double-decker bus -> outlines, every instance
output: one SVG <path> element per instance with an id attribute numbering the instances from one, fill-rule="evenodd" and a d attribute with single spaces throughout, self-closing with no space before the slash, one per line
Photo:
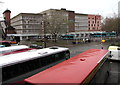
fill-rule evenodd
<path id="1" fill-rule="evenodd" d="M 0 82 L 3 84 L 10 83 L 14 82 L 19 81 L 22 79 L 27 78 L 27 77 L 32 75 L 38 72 L 50 67 L 67 59 L 70 58 L 70 53 L 68 48 L 60 47 L 59 47 L 53 46 L 55 47 L 51 47 L 47 48 L 28 51 L 10 55 L 6 55 L 2 57 L 0 57 L 0 70 L 2 70 L 2 72 L 0 76 L 1 79 L 2 77 L 2 80 Z"/>
<path id="2" fill-rule="evenodd" d="M 1 56 L 8 53 L 15 51 L 24 49 L 29 48 L 29 46 L 23 45 L 18 45 L 16 46 L 12 46 L 0 48 L 0 56 Z"/>
<path id="3" fill-rule="evenodd" d="M 25 79 L 20 83 L 27 85 L 37 85 L 42 84 L 44 85 L 51 84 L 55 85 L 60 84 L 66 84 L 81 85 L 92 84 L 92 85 L 96 83 L 104 83 L 106 80 L 109 74 L 109 65 L 108 67 L 109 61 L 107 57 L 108 57 L 109 52 L 108 50 L 98 49 L 90 49 L 69 59 L 52 67 L 47 69 L 32 76 L 26 79 Z"/>

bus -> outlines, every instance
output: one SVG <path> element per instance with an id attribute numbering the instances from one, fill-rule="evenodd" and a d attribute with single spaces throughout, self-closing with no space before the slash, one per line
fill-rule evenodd
<path id="1" fill-rule="evenodd" d="M 108 50 L 98 49 L 90 49 L 73 57 L 67 60 L 52 67 L 45 70 L 34 75 L 19 82 L 20 83 L 27 85 L 31 85 L 44 84 L 42 85 L 47 84 L 45 85 L 50 84 L 72 84 L 70 83 L 77 85 L 91 84 L 92 85 L 96 83 L 104 83 L 108 77 L 109 75 L 109 65 L 106 65 L 110 63 L 109 62 L 108 58 L 109 52 Z"/>
<path id="2" fill-rule="evenodd" d="M 6 47 L 13 46 L 11 45 L 16 45 L 18 43 L 15 41 L 0 41 L 0 44 L 5 46 Z"/>
<path id="3" fill-rule="evenodd" d="M 41 49 L 33 50 L 25 52 L 23 52 L 15 54 L 9 55 L 5 55 L 4 57 L 0 57 L 0 70 L 2 70 L 2 75 L 1 73 L 0 78 L 2 78 L 2 80 L 0 82 L 3 84 L 15 82 L 28 77 L 29 76 L 30 76 L 36 73 L 52 66 L 65 60 L 70 58 L 70 53 L 68 48 L 54 46 L 52 47 Z"/>
<path id="4" fill-rule="evenodd" d="M 99 32 L 97 33 L 92 33 L 91 32 L 90 37 L 116 37 L 117 36 L 116 32 Z"/>
<path id="5" fill-rule="evenodd" d="M 75 39 L 75 35 L 62 35 L 61 38 L 65 40 L 71 40 Z"/>
<path id="6" fill-rule="evenodd" d="M 0 45 L 0 48 L 5 47 L 5 45 Z"/>
<path id="7" fill-rule="evenodd" d="M 0 48 L 0 56 L 7 53 L 15 51 L 20 50 L 27 48 L 29 48 L 29 46 L 23 45 L 18 45 L 16 46 L 12 46 Z"/>

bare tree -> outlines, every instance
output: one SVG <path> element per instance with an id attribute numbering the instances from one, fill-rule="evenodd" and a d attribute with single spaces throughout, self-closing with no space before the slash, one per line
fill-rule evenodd
<path id="1" fill-rule="evenodd" d="M 53 35 L 53 36 L 55 40 L 56 43 L 57 36 L 58 34 L 62 34 L 68 32 L 68 26 L 69 22 L 65 13 L 66 12 L 53 10 L 48 14 L 50 15 L 45 14 L 44 17 L 44 22 L 45 26 L 44 24 L 45 32 L 46 33 Z"/>
<path id="2" fill-rule="evenodd" d="M 103 21 L 102 28 L 103 31 L 108 31 L 109 32 L 114 31 L 118 33 L 119 35 L 120 31 L 120 18 L 118 17 L 114 17 L 116 16 L 108 18 L 107 18 Z"/>

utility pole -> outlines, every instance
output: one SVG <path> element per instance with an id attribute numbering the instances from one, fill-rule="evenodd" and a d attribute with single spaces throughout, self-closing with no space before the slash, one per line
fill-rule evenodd
<path id="1" fill-rule="evenodd" d="M 42 25 L 43 37 L 43 43 L 45 49 L 46 47 L 46 37 L 45 26 L 45 22 L 46 21 L 42 20 Z"/>

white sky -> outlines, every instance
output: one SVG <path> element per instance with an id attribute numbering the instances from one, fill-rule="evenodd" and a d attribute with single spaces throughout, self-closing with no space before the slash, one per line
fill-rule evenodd
<path id="1" fill-rule="evenodd" d="M 75 13 L 93 14 L 99 14 L 105 17 L 108 16 L 112 16 L 115 12 L 117 15 L 118 11 L 118 3 L 120 0 L 0 0 L 1 2 L 5 2 L 4 3 L 0 3 L 0 17 L 2 17 L 2 13 L 7 9 L 11 10 L 11 18 L 15 16 L 20 13 L 38 13 L 40 12 L 51 8 L 56 9 L 67 8 L 65 9 L 75 11 Z"/>

